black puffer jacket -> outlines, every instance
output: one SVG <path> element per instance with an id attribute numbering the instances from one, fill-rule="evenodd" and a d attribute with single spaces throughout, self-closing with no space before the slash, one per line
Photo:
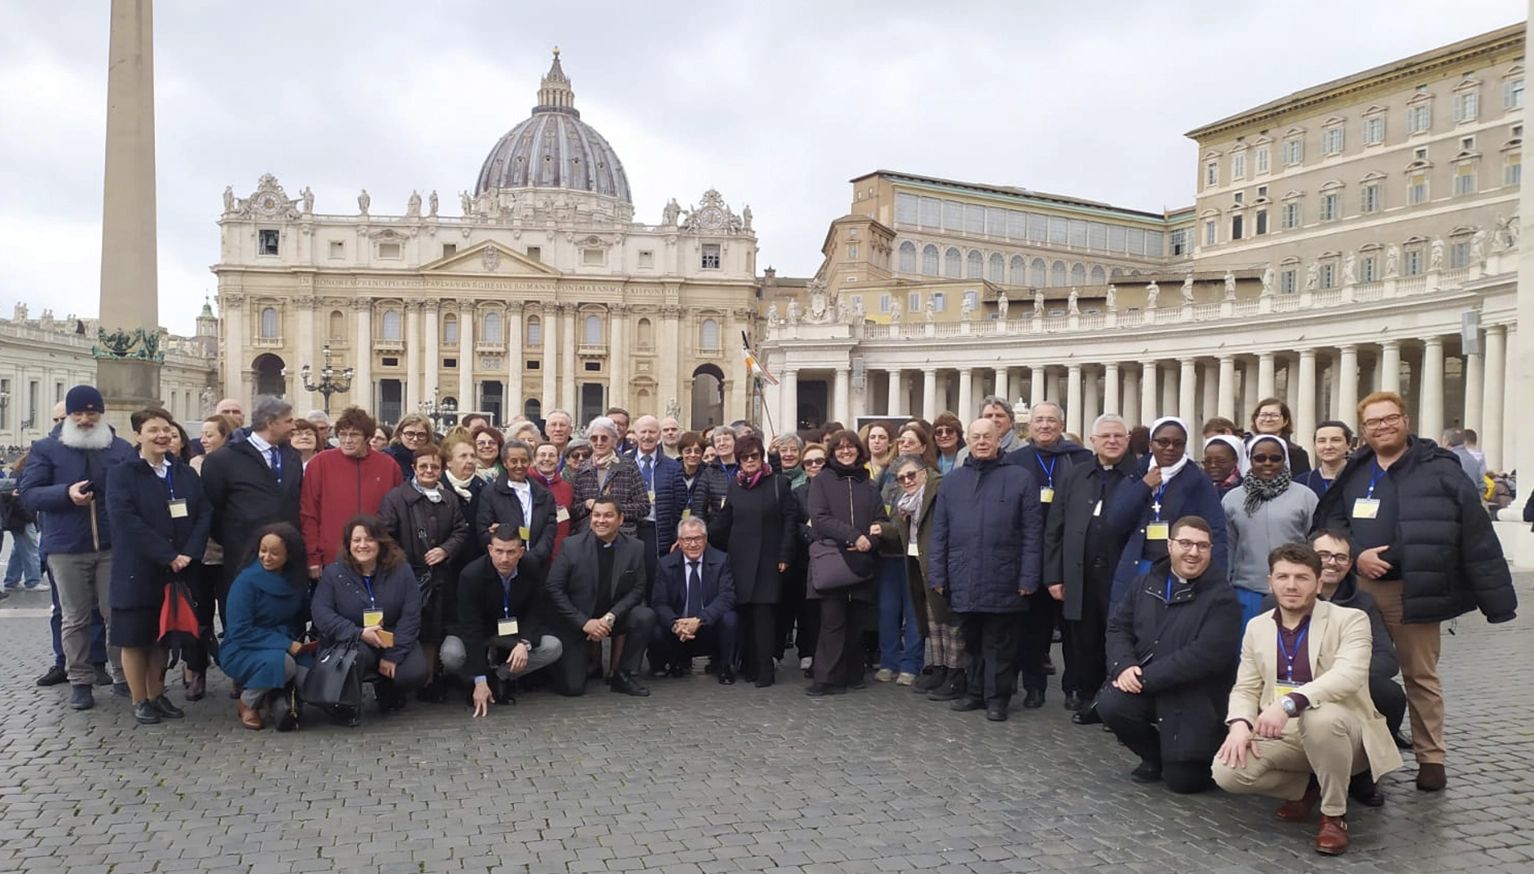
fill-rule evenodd
<path id="1" fill-rule="evenodd" d="M 1412 437 L 1406 453 L 1389 468 L 1399 504 L 1395 539 L 1380 557 L 1401 569 L 1403 621 L 1410 623 L 1442 622 L 1478 608 L 1494 624 L 1515 618 L 1517 599 L 1499 540 L 1474 488 L 1455 455 L 1432 442 Z M 1351 533 L 1351 509 L 1343 496 L 1350 478 L 1372 476 L 1376 454 L 1368 447 L 1355 452 L 1317 506 L 1313 529 L 1330 528 Z"/>

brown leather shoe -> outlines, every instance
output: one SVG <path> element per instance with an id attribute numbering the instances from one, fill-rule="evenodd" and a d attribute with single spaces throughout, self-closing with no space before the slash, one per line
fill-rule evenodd
<path id="1" fill-rule="evenodd" d="M 1416 787 L 1422 791 L 1433 792 L 1442 791 L 1446 785 L 1446 774 L 1444 765 L 1440 763 L 1420 763 L 1416 779 Z"/>
<path id="2" fill-rule="evenodd" d="M 1346 852 L 1348 845 L 1347 823 L 1343 817 L 1323 815 L 1318 833 L 1315 842 L 1315 850 L 1319 853 L 1329 855 L 1340 855 Z"/>
<path id="3" fill-rule="evenodd" d="M 1276 810 L 1275 815 L 1277 819 L 1288 822 L 1299 822 L 1308 820 L 1320 797 L 1320 791 L 1318 785 L 1312 784 L 1307 788 L 1303 797 L 1297 800 L 1286 801 Z"/>
<path id="4" fill-rule="evenodd" d="M 238 700 L 237 705 L 240 721 L 243 727 L 252 730 L 262 730 L 265 726 L 260 710 L 246 706 L 242 700 Z"/>

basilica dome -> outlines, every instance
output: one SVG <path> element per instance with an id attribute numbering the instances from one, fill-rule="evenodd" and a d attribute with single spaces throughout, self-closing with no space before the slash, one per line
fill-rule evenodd
<path id="1" fill-rule="evenodd" d="M 478 176 L 474 191 L 475 196 L 502 189 L 555 189 L 584 192 L 610 197 L 632 205 L 629 184 L 620 160 L 604 137 L 580 119 L 570 81 L 561 68 L 557 48 L 552 65 L 543 78 L 531 116 L 514 127 L 498 141 L 487 157 Z"/>

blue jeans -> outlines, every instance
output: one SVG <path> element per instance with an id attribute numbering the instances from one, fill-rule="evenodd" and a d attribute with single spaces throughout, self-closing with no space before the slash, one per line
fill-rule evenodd
<path id="1" fill-rule="evenodd" d="M 879 625 L 880 667 L 899 673 L 919 674 L 923 664 L 924 641 L 919 634 L 914 604 L 907 581 L 904 557 L 880 556 L 879 561 Z"/>
<path id="2" fill-rule="evenodd" d="M 29 588 L 39 584 L 41 580 L 37 537 L 38 533 L 35 525 L 28 525 L 24 533 L 12 533 L 12 548 L 4 575 L 4 585 L 9 586 L 24 584 Z"/>
<path id="3" fill-rule="evenodd" d="M 1241 628 L 1244 635 L 1244 629 L 1250 620 L 1263 612 L 1261 606 L 1266 594 L 1236 586 L 1232 586 L 1241 606 Z"/>

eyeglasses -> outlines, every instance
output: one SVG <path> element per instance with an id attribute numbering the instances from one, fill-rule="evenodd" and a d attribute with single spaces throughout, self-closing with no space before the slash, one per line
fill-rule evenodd
<path id="1" fill-rule="evenodd" d="M 1152 443 L 1159 447 L 1167 449 L 1178 449 L 1185 448 L 1187 440 L 1183 440 L 1164 438 L 1153 439 Z"/>
<path id="2" fill-rule="evenodd" d="M 587 438 L 593 443 L 602 443 L 611 441 L 613 438 L 606 434 L 593 434 Z"/>
<path id="3" fill-rule="evenodd" d="M 904 484 L 915 482 L 917 480 L 919 473 L 918 471 L 908 471 L 908 472 L 897 474 L 895 478 L 897 483 Z"/>
<path id="4" fill-rule="evenodd" d="M 1032 419 L 1032 423 L 1037 424 L 1061 424 L 1061 419 L 1053 417 L 1036 417 Z"/>
<path id="5" fill-rule="evenodd" d="M 934 435 L 955 435 L 958 433 L 957 429 L 947 426 L 939 426 L 933 430 Z"/>
<path id="6" fill-rule="evenodd" d="M 806 458 L 802 460 L 802 465 L 806 467 L 816 466 L 817 467 L 822 466 L 826 464 L 826 459 L 823 457 L 813 457 L 811 458 Z"/>
<path id="7" fill-rule="evenodd" d="M 1262 454 L 1250 456 L 1250 461 L 1254 463 L 1281 463 L 1286 460 L 1282 455 L 1272 454 L 1274 455 Z"/>
<path id="8" fill-rule="evenodd" d="M 1212 547 L 1212 542 L 1208 541 L 1197 541 L 1186 539 L 1178 539 L 1171 541 L 1186 551 L 1199 552 L 1211 551 Z"/>
<path id="9" fill-rule="evenodd" d="M 577 463 L 589 459 L 591 454 L 588 452 L 572 452 L 567 455 L 567 461 Z"/>
<path id="10" fill-rule="evenodd" d="M 1100 434 L 1093 435 L 1093 439 L 1106 440 L 1127 440 L 1128 436 L 1127 433 L 1114 432 L 1116 433 Z"/>
<path id="11" fill-rule="evenodd" d="M 1396 413 L 1385 416 L 1366 420 L 1362 424 L 1365 429 L 1372 431 L 1387 427 L 1394 427 L 1400 424 L 1404 418 L 1404 414 Z"/>
<path id="12" fill-rule="evenodd" d="M 1344 553 L 1337 553 L 1322 551 L 1318 551 L 1317 555 L 1323 564 L 1337 563 L 1341 564 L 1350 562 L 1350 554 Z"/>
<path id="13" fill-rule="evenodd" d="M 705 542 L 707 538 L 703 535 L 693 535 L 691 536 L 682 536 L 678 538 L 678 542 L 684 544 L 697 544 Z"/>
<path id="14" fill-rule="evenodd" d="M 1254 417 L 1259 420 L 1275 420 L 1283 418 L 1282 413 L 1278 412 L 1260 412 Z"/>
<path id="15" fill-rule="evenodd" d="M 424 439 L 429 436 L 427 432 L 421 431 L 406 431 L 401 434 L 402 439 Z"/>

